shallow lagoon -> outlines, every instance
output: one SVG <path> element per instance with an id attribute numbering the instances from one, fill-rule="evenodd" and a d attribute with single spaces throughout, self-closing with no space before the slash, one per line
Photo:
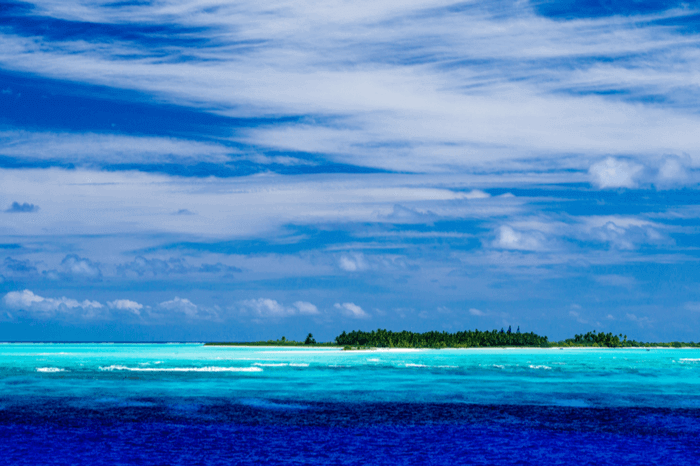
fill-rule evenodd
<path id="1" fill-rule="evenodd" d="M 4 464 L 126 464 L 271 464 L 700 464 L 700 450 L 696 446 L 700 433 L 700 349 L 479 349 L 346 351 L 324 348 L 208 347 L 197 344 L 1 344 L 0 349 L 0 460 Z"/>

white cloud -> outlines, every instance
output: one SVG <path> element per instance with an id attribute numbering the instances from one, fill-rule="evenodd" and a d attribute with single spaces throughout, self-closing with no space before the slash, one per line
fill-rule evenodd
<path id="1" fill-rule="evenodd" d="M 466 199 L 483 199 L 488 198 L 491 196 L 489 194 L 481 190 L 472 190 L 464 195 L 465 200 Z"/>
<path id="2" fill-rule="evenodd" d="M 644 170 L 644 166 L 629 161 L 617 159 L 609 157 L 602 161 L 594 164 L 590 167 L 589 172 L 592 182 L 600 188 L 634 188 L 638 186 L 638 179 Z"/>
<path id="3" fill-rule="evenodd" d="M 227 154 L 232 150 L 216 144 L 168 138 L 82 133 L 59 133 L 16 131 L 0 131 L 0 142 L 5 156 L 18 157 L 27 160 L 56 160 L 87 166 L 105 164 L 131 164 L 135 163 L 150 164 L 167 163 L 190 164 L 199 162 L 222 163 L 229 160 Z"/>
<path id="4" fill-rule="evenodd" d="M 341 310 L 343 314 L 349 317 L 361 319 L 368 318 L 370 317 L 361 307 L 352 303 L 345 303 L 341 304 L 337 303 L 333 306 L 337 309 Z"/>
<path id="5" fill-rule="evenodd" d="M 102 304 L 96 301 L 86 300 L 80 302 L 74 299 L 64 297 L 58 298 L 45 298 L 35 294 L 31 291 L 26 289 L 22 291 L 9 292 L 3 298 L 3 303 L 7 308 L 15 310 L 28 312 L 34 315 L 49 317 L 59 313 L 69 316 L 74 315 L 81 315 L 84 317 L 94 317 L 98 315 L 100 309 L 105 308 Z"/>
<path id="6" fill-rule="evenodd" d="M 264 298 L 245 300 L 240 302 L 242 308 L 260 317 L 275 318 L 282 318 L 297 315 L 314 315 L 319 314 L 317 307 L 310 302 L 300 301 L 295 302 L 291 307 L 284 305 L 273 299 Z"/>
<path id="7" fill-rule="evenodd" d="M 588 324 L 589 322 L 588 320 L 581 316 L 581 314 L 579 311 L 571 310 L 569 312 L 569 316 L 570 316 L 575 319 L 578 323 L 584 324 Z M 580 309 L 580 306 L 572 306 L 572 308 Z"/>
<path id="8" fill-rule="evenodd" d="M 502 226 L 498 229 L 496 241 L 492 244 L 497 248 L 512 250 L 536 251 L 545 249 L 545 237 L 541 232 L 533 231 L 522 232 L 516 230 L 509 226 Z"/>
<path id="9" fill-rule="evenodd" d="M 605 242 L 618 249 L 629 250 L 635 249 L 639 244 L 654 244 L 669 243 L 673 241 L 662 233 L 663 225 L 643 219 L 631 217 L 613 216 L 590 216 L 581 219 L 580 223 L 572 229 L 571 236 L 584 239 Z"/>
<path id="10" fill-rule="evenodd" d="M 364 256 L 362 253 L 356 253 L 354 254 L 342 255 L 339 260 L 339 267 L 344 270 L 350 272 L 362 271 L 368 268 L 368 266 Z"/>
<path id="11" fill-rule="evenodd" d="M 654 182 L 657 187 L 661 189 L 678 187 L 686 184 L 691 181 L 689 170 L 692 162 L 689 157 L 667 156 L 661 160 Z"/>
<path id="12" fill-rule="evenodd" d="M 98 265 L 86 258 L 82 258 L 75 254 L 70 254 L 65 257 L 61 263 L 61 272 L 67 275 L 80 277 L 93 278 L 91 279 L 99 278 L 102 274 Z"/>
<path id="13" fill-rule="evenodd" d="M 126 299 L 119 299 L 111 302 L 107 302 L 107 306 L 112 309 L 120 310 L 124 311 L 128 311 L 136 315 L 141 315 L 141 310 L 145 307 L 137 302 Z"/>
<path id="14" fill-rule="evenodd" d="M 61 41 L 4 33 L 0 63 L 5 69 L 150 93 L 163 101 L 204 108 L 225 115 L 341 115 L 341 124 L 312 119 L 281 125 L 260 125 L 239 136 L 251 144 L 334 155 L 338 160 L 396 169 L 441 171 L 447 167 L 504 166 L 507 159 L 558 160 L 561 154 L 660 154 L 670 151 L 696 153 L 698 116 L 688 110 L 694 102 L 673 105 L 674 96 L 691 96 L 696 77 L 696 44 L 666 26 L 653 26 L 656 16 L 644 16 L 645 27 L 639 27 L 639 17 L 614 16 L 574 21 L 553 21 L 537 16 L 529 2 L 512 2 L 495 13 L 488 2 L 476 2 L 459 11 L 450 10 L 453 1 L 384 2 L 370 5 L 331 1 L 322 6 L 309 2 L 247 1 L 228 4 L 190 1 L 109 8 L 98 2 L 86 2 L 77 8 L 61 6 L 59 2 L 39 2 L 42 13 L 95 23 L 123 24 L 130 21 L 188 27 L 187 37 L 211 42 L 207 48 L 176 41 L 165 46 L 148 44 L 154 56 L 144 56 L 142 41 L 109 36 L 106 43 L 67 38 Z M 641 105 L 637 102 L 649 95 L 670 96 L 670 104 Z M 591 60 L 584 66 L 561 67 L 561 63 L 578 63 L 581 57 L 626 57 L 622 60 Z M 166 146 L 176 157 L 186 144 L 155 142 Z M 625 99 L 595 92 L 623 88 Z M 89 152 L 109 144 L 101 140 L 79 152 Z M 138 151 L 150 145 L 122 142 Z M 218 154 L 220 148 L 200 152 Z M 677 14 L 691 15 L 691 8 Z M 168 149 L 157 153 L 167 158 Z M 187 55 L 193 60 L 176 60 Z"/>
<path id="15" fill-rule="evenodd" d="M 470 308 L 469 311 L 470 314 L 474 316 L 485 316 L 486 314 L 486 313 L 478 309 L 474 308 Z"/>
<path id="16" fill-rule="evenodd" d="M 690 157 L 681 157 L 672 155 L 654 159 L 650 158 L 636 160 L 609 158 L 592 165 L 589 170 L 590 181 L 599 188 L 636 188 L 643 186 L 655 185 L 657 189 L 668 189 L 677 188 L 693 182 L 690 171 L 692 163 Z"/>
<path id="17" fill-rule="evenodd" d="M 627 320 L 637 323 L 640 327 L 650 326 L 653 322 L 650 318 L 646 317 L 639 317 L 634 314 L 630 313 L 626 313 L 626 315 L 625 316 Z"/>
<path id="18" fill-rule="evenodd" d="M 161 309 L 185 314 L 188 317 L 193 318 L 198 317 L 199 313 L 199 307 L 187 299 L 183 299 L 176 296 L 173 300 L 171 300 L 162 302 L 157 306 Z"/>
<path id="19" fill-rule="evenodd" d="M 284 306 L 275 300 L 266 298 L 246 300 L 242 302 L 243 306 L 251 310 L 259 316 L 266 317 L 284 317 L 294 315 L 296 310 Z"/>
<path id="20" fill-rule="evenodd" d="M 298 309 L 299 314 L 308 315 L 314 315 L 319 314 L 317 307 L 311 303 L 303 301 L 297 301 L 292 305 Z"/>

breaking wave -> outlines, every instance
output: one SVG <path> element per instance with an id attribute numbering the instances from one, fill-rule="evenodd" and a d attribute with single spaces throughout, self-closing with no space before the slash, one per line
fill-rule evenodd
<path id="1" fill-rule="evenodd" d="M 128 367 L 121 365 L 112 365 L 98 368 L 102 371 L 128 371 L 151 372 L 259 372 L 263 371 L 262 368 L 256 367 L 191 367 L 159 368 L 138 368 Z"/>
<path id="2" fill-rule="evenodd" d="M 37 372 L 51 373 L 62 372 L 66 371 L 65 369 L 53 367 L 41 367 L 36 369 Z"/>

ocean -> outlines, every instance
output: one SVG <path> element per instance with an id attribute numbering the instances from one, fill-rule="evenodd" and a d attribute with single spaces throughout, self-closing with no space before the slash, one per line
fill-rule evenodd
<path id="1" fill-rule="evenodd" d="M 344 351 L 332 348 L 208 347 L 198 344 L 0 344 L 0 464 L 90 464 L 175 464 L 458 465 L 573 465 L 700 465 L 700 349 L 471 349 Z"/>

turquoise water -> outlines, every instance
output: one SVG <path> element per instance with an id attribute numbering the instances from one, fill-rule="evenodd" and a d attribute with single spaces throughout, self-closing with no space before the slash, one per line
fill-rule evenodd
<path id="1" fill-rule="evenodd" d="M 55 454 L 56 463 L 132 463 L 219 463 L 377 463 L 527 463 L 503 446 L 512 446 L 525 435 L 552 440 L 564 435 L 572 438 L 582 452 L 608 452 L 619 463 L 654 463 L 658 452 L 664 453 L 661 463 L 696 463 L 700 458 L 683 440 L 696 439 L 700 407 L 700 349 L 494 349 L 342 351 L 336 348 L 207 347 L 197 344 L 1 344 L 0 349 L 0 408 L 4 437 L 9 446 L 4 463 L 55 463 L 22 444 L 43 443 Z M 187 428 L 201 434 L 224 428 L 238 434 L 205 448 L 181 433 L 178 437 L 198 456 L 172 458 L 172 446 L 155 455 L 152 451 L 159 434 Z M 119 457 L 106 441 L 113 431 L 138 437 L 155 430 L 149 440 L 150 458 Z M 348 435 L 356 424 L 376 431 L 368 442 L 380 442 L 375 453 L 361 451 L 343 458 L 341 447 L 362 438 L 363 433 Z M 337 456 L 308 447 L 308 457 L 298 457 L 300 440 L 290 441 L 285 433 L 302 428 L 313 431 L 303 436 L 335 447 Z M 534 463 L 587 463 L 592 457 L 573 458 L 573 446 L 558 445 L 563 457 L 551 458 L 540 442 Z M 433 452 L 445 437 L 461 436 L 466 444 L 494 431 L 477 446 L 484 451 L 475 458 L 453 446 Z M 421 448 L 409 452 L 385 450 L 403 438 L 426 437 Z M 234 439 L 245 439 L 251 449 L 260 442 L 258 456 L 232 457 Z M 78 440 L 71 450 L 66 441 L 87 426 L 100 436 Z M 276 450 L 272 459 L 264 446 L 275 437 L 290 450 Z M 139 444 L 123 447 L 120 456 L 134 455 L 147 447 Z M 637 446 L 639 459 L 629 457 L 619 443 Z M 106 457 L 85 457 L 84 445 Z M 435 439 L 435 425 L 449 431 Z M 662 451 L 648 451 L 654 444 L 666 446 Z M 636 420 L 634 430 L 624 420 L 632 417 Z M 159 442 L 165 446 L 173 440 L 166 437 Z M 272 432 L 257 440 L 267 428 Z M 611 435 L 623 437 L 613 443 Z"/>
<path id="2" fill-rule="evenodd" d="M 186 394 L 214 397 L 268 398 L 295 401 L 301 393 L 306 400 L 340 401 L 445 402 L 596 406 L 700 407 L 700 349 L 470 349 L 440 350 L 342 351 L 338 349 L 312 349 L 256 347 L 207 347 L 197 344 L 72 344 L 2 344 L 0 348 L 0 395 L 15 395 L 19 383 L 25 393 L 36 393 L 56 397 L 80 395 L 88 398 L 98 394 L 123 398 L 147 396 L 152 393 L 171 396 Z"/>

